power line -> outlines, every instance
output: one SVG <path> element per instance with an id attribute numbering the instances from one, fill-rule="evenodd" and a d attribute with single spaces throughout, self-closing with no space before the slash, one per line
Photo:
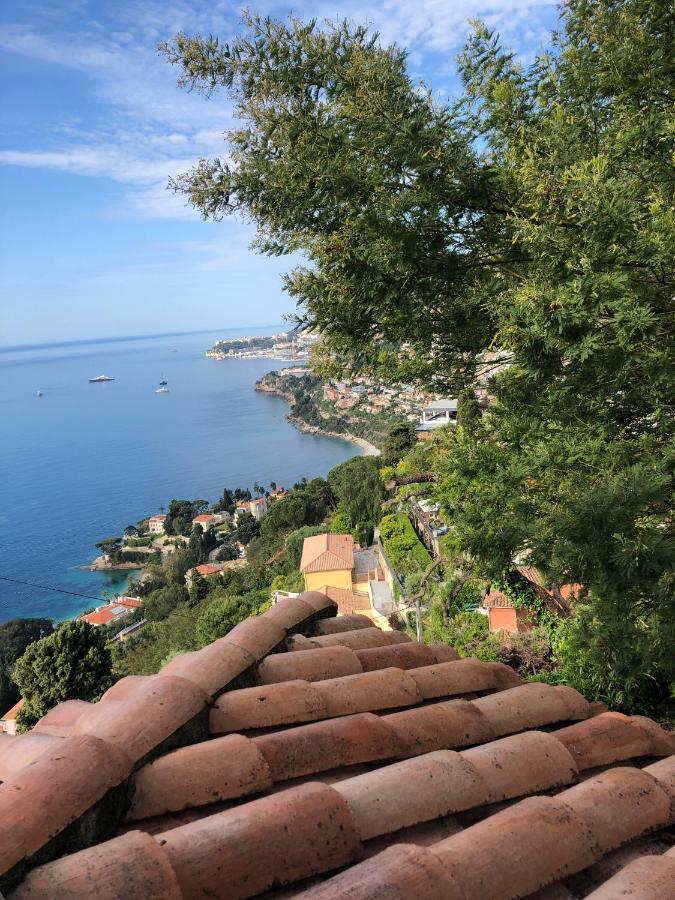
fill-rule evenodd
<path id="1" fill-rule="evenodd" d="M 100 596 L 96 597 L 94 596 L 46 585 L 33 583 L 23 580 L 0 575 L 0 580 L 28 586 L 35 588 L 66 594 L 100 602 L 103 598 Z M 0 597 L 0 602 L 3 600 Z"/>

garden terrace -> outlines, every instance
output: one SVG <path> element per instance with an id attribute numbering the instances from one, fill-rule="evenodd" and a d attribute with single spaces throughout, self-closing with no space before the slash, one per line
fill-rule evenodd
<path id="1" fill-rule="evenodd" d="M 335 617 L 336 605 L 322 592 L 310 592 L 280 602 L 203 649 L 175 657 L 156 675 L 123 678 L 95 704 L 71 700 L 52 709 L 27 735 L 0 735 L 0 887 L 7 897 L 82 900 L 219 897 L 387 898 L 488 900 L 524 897 L 556 883 L 556 897 L 610 897 L 638 883 L 645 897 L 665 897 L 675 891 L 675 861 L 668 851 L 675 815 L 675 761 L 673 737 L 649 718 L 612 713 L 568 687 L 525 682 L 505 665 L 457 658 L 451 647 L 418 645 L 399 632 L 383 632 L 362 616 Z"/>

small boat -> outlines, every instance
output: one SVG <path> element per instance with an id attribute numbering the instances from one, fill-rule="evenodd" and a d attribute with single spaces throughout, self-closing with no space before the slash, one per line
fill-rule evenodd
<path id="1" fill-rule="evenodd" d="M 162 374 L 162 379 L 159 384 L 159 388 L 154 393 L 160 394 L 169 393 L 168 383 Z"/>
<path id="2" fill-rule="evenodd" d="M 112 377 L 108 376 L 104 374 L 102 374 L 94 378 L 89 379 L 89 383 L 97 383 L 110 382 L 116 380 Z"/>
<path id="3" fill-rule="evenodd" d="M 43 392 L 40 390 L 38 390 L 37 393 L 37 397 L 39 398 L 43 396 Z"/>

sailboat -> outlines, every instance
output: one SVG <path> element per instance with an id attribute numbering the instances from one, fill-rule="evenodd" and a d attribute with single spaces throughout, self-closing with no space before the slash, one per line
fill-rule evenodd
<path id="1" fill-rule="evenodd" d="M 159 388 L 154 393 L 160 394 L 169 393 L 168 383 L 162 374 L 162 379 L 159 384 Z"/>

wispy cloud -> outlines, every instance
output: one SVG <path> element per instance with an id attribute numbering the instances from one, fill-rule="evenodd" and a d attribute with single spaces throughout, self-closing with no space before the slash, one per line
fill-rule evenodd
<path id="1" fill-rule="evenodd" d="M 84 128 L 77 129 L 53 122 L 42 146 L 26 149 L 8 147 L 0 152 L 0 164 L 41 168 L 110 179 L 124 187 L 127 215 L 175 218 L 193 215 L 180 200 L 164 189 L 168 178 L 188 168 L 200 157 L 224 154 L 222 134 L 232 123 L 232 111 L 226 100 L 217 96 L 208 101 L 196 94 L 187 94 L 175 87 L 174 74 L 156 54 L 156 45 L 179 30 L 231 37 L 237 30 L 240 12 L 230 1 L 178 0 L 116 3 L 112 10 L 104 3 L 97 18 L 85 13 L 89 7 L 76 0 L 45 5 L 44 13 L 27 21 L 18 16 L 1 30 L 0 47 L 10 53 L 82 73 L 91 96 Z M 544 18 L 553 5 L 549 0 L 391 0 L 373 0 L 369 3 L 301 0 L 293 9 L 300 15 L 331 19 L 344 18 L 366 21 L 381 32 L 383 43 L 395 42 L 410 49 L 412 67 L 430 82 L 447 80 L 451 55 L 464 43 L 470 17 L 480 15 L 525 53 L 544 38 Z M 264 0 L 253 7 L 261 12 L 284 17 L 290 8 Z"/>

